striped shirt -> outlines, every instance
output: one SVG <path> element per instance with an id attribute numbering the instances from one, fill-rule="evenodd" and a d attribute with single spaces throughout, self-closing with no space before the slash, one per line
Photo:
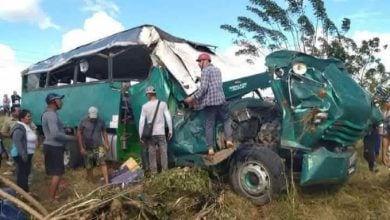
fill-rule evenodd
<path id="1" fill-rule="evenodd" d="M 203 68 L 201 75 L 201 86 L 194 94 L 195 99 L 198 106 L 197 109 L 202 109 L 207 106 L 217 106 L 225 103 L 225 96 L 223 91 L 221 71 L 216 67 L 211 64 L 210 63 L 207 67 Z"/>

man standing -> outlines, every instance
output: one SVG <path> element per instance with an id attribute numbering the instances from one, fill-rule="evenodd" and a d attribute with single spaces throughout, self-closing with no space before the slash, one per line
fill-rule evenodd
<path id="1" fill-rule="evenodd" d="M 108 176 L 108 171 L 106 163 L 106 154 L 109 150 L 108 137 L 103 121 L 99 119 L 98 114 L 98 110 L 95 106 L 91 106 L 88 111 L 88 117 L 82 119 L 79 125 L 77 133 L 78 140 L 80 148 L 80 153 L 84 156 L 84 160 L 87 174 L 87 180 L 92 182 L 93 178 L 93 169 L 95 162 L 100 168 L 105 181 L 105 185 L 109 183 Z M 102 143 L 102 136 L 104 141 Z"/>
<path id="2" fill-rule="evenodd" d="M 5 138 L 11 138 L 10 136 L 10 132 L 13 127 L 17 124 L 20 111 L 20 108 L 16 106 L 12 106 L 11 108 L 10 117 L 7 117 L 3 124 L 2 128 L 1 129 L 1 136 Z M 7 159 L 8 159 L 7 162 L 8 165 L 13 166 L 13 164 L 12 157 L 7 156 L 9 155 L 7 151 L 4 148 L 2 154 L 4 154 Z M 12 172 L 8 171 L 4 174 L 12 174 Z M 6 146 L 7 149 L 8 147 L 8 152 L 11 148 L 11 146 Z"/>
<path id="3" fill-rule="evenodd" d="M 14 91 L 12 96 L 11 94 L 11 96 L 12 106 L 16 106 L 20 107 L 20 102 L 21 98 L 17 93 L 17 91 Z"/>
<path id="4" fill-rule="evenodd" d="M 208 147 L 208 156 L 214 156 L 215 136 L 215 124 L 217 119 L 223 120 L 224 124 L 224 132 L 226 140 L 226 144 L 228 148 L 233 147 L 232 136 L 232 130 L 230 121 L 227 109 L 225 105 L 225 96 L 223 91 L 221 71 L 216 67 L 211 64 L 211 58 L 208 53 L 203 53 L 199 55 L 197 61 L 199 66 L 201 70 L 201 85 L 199 89 L 191 96 L 187 97 L 184 101 L 189 104 L 193 104 L 195 101 L 199 106 L 199 110 L 203 110 L 206 116 L 205 123 L 205 130 L 206 140 Z"/>
<path id="5" fill-rule="evenodd" d="M 71 140 L 75 140 L 75 137 L 66 135 L 64 129 L 63 125 L 58 116 L 57 111 L 61 109 L 62 105 L 63 105 L 62 100 L 65 97 L 54 93 L 49 93 L 46 97 L 47 109 L 42 116 L 42 128 L 45 138 L 43 143 L 44 147 L 44 158 L 45 164 L 46 174 L 52 177 L 49 187 L 49 196 L 52 201 L 56 200 L 56 195 L 59 185 L 61 178 L 65 171 L 64 163 L 64 159 L 65 143 Z"/>
<path id="6" fill-rule="evenodd" d="M 157 166 L 156 153 L 157 147 L 159 147 L 161 160 L 161 165 L 162 171 L 168 170 L 168 162 L 167 143 L 165 133 L 165 122 L 167 123 L 169 131 L 168 136 L 168 141 L 172 136 L 172 120 L 166 103 L 157 99 L 156 94 L 154 87 L 150 86 L 146 88 L 146 94 L 149 101 L 142 106 L 142 109 L 139 124 L 139 134 L 141 138 L 141 143 L 147 147 L 149 158 L 149 167 L 152 174 L 157 173 Z M 154 116 L 155 118 L 153 123 L 152 136 L 149 138 L 143 138 L 143 134 L 144 130 L 145 122 L 149 124 L 152 123 Z"/>

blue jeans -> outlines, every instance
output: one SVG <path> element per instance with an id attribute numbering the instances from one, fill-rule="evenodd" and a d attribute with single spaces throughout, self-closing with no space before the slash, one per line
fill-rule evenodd
<path id="1" fill-rule="evenodd" d="M 211 147 L 214 148 L 215 144 L 215 129 L 216 121 L 218 120 L 222 121 L 224 126 L 224 130 L 225 140 L 230 141 L 232 141 L 232 132 L 231 121 L 228 114 L 228 110 L 226 106 L 224 105 L 221 105 L 217 106 L 208 106 L 203 109 L 203 110 L 205 114 L 205 131 L 206 141 L 209 148 Z"/>

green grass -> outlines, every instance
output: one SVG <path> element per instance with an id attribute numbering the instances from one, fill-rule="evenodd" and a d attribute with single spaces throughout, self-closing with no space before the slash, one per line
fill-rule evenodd
<path id="1" fill-rule="evenodd" d="M 354 219 L 390 219 L 390 172 L 384 166 L 379 166 L 379 172 L 375 173 L 370 172 L 366 163 L 362 156 L 362 145 L 360 142 L 356 147 L 359 153 L 359 157 L 357 171 L 347 182 L 340 186 L 328 187 L 320 186 L 307 189 L 303 189 L 298 186 L 294 189 L 290 189 L 288 193 L 284 193 L 267 205 L 260 207 L 254 205 L 244 198 L 238 196 L 230 190 L 228 186 L 225 187 L 220 207 L 224 210 L 221 214 L 220 219 L 289 219 L 293 220 L 298 219 L 307 220 L 312 219 L 321 220 L 344 219 L 342 220 Z M 81 195 L 85 194 L 99 185 L 86 182 L 84 170 L 80 169 L 76 170 L 66 170 L 65 179 L 71 187 L 60 193 L 63 203 L 68 202 L 76 198 L 76 194 Z M 37 153 L 34 157 L 34 173 L 33 184 L 31 189 L 39 195 L 41 201 L 49 210 L 53 210 L 55 207 L 47 201 L 47 187 L 49 179 L 45 174 L 41 149 L 37 149 Z M 3 119 L 0 115 L 0 127 Z M 100 173 L 96 170 L 97 179 Z M 227 214 L 226 218 L 223 218 L 223 213 Z M 184 215 L 182 219 L 187 218 Z"/>
<path id="2" fill-rule="evenodd" d="M 361 154 L 359 154 L 359 159 L 357 172 L 343 185 L 330 187 L 319 186 L 308 189 L 296 188 L 294 193 L 283 195 L 277 200 L 266 206 L 265 209 L 269 214 L 267 219 L 322 219 L 326 220 L 335 219 L 390 219 L 390 172 L 384 166 L 379 166 L 379 172 L 373 173 L 368 170 L 368 167 Z M 357 145 L 357 149 L 360 153 L 362 151 L 361 143 Z"/>

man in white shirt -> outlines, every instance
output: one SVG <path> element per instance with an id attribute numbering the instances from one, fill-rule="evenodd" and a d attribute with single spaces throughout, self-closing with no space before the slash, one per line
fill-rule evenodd
<path id="1" fill-rule="evenodd" d="M 168 170 L 168 164 L 167 143 L 165 133 L 165 123 L 167 123 L 169 130 L 168 137 L 168 141 L 172 136 L 172 120 L 166 103 L 157 99 L 156 94 L 154 87 L 150 86 L 146 88 L 146 94 L 149 101 L 142 106 L 142 109 L 139 124 L 139 134 L 141 139 L 141 143 L 145 145 L 148 149 L 149 163 L 149 167 L 152 174 L 157 173 L 157 168 L 156 151 L 158 146 L 160 150 L 161 164 L 162 171 Z M 145 122 L 151 124 L 155 115 L 155 119 L 153 123 L 152 135 L 148 138 L 143 137 Z"/>

